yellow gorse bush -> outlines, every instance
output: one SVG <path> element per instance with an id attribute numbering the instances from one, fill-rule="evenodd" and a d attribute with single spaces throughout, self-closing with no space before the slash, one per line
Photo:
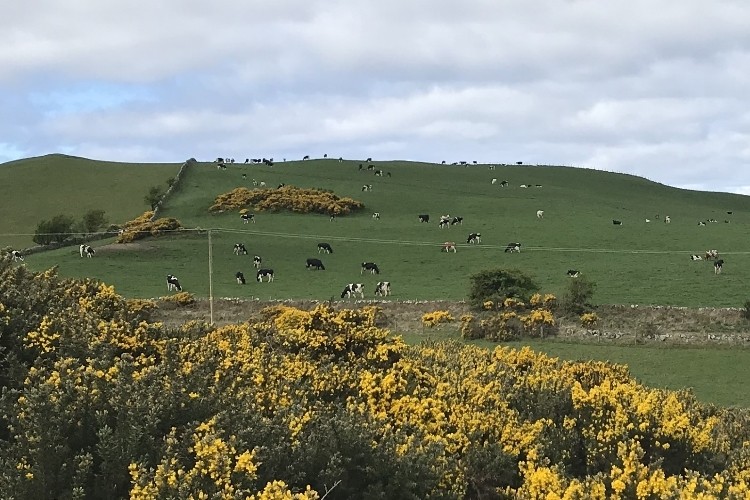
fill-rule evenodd
<path id="1" fill-rule="evenodd" d="M 585 313 L 580 316 L 580 321 L 583 326 L 593 326 L 598 322 L 599 318 L 597 314 L 593 312 L 588 312 L 590 313 Z"/>
<path id="2" fill-rule="evenodd" d="M 183 227 L 179 220 L 172 218 L 160 218 L 155 220 L 151 220 L 154 215 L 154 211 L 147 211 L 135 219 L 127 222 L 122 226 L 121 231 L 116 240 L 117 243 L 128 243 L 151 236 L 158 236 L 166 232 L 174 231 Z"/>
<path id="3" fill-rule="evenodd" d="M 139 320 L 126 301 L 105 285 L 59 280 L 52 274 L 39 273 L 22 283 L 46 283 L 51 293 L 30 304 L 24 294 L 4 293 L 0 309 L 3 340 L 14 353 L 13 378 L 1 371 L 7 388 L 0 399 L 9 434 L 0 451 L 0 496 L 22 498 L 63 497 L 74 491 L 79 497 L 182 498 L 319 498 L 321 490 L 345 476 L 334 492 L 341 498 L 355 498 L 367 490 L 388 498 L 388 491 L 417 498 L 467 498 L 481 490 L 486 497 L 529 498 L 748 498 L 750 482 L 750 418 L 746 411 L 703 406 L 689 393 L 646 388 L 630 377 L 626 367 L 599 362 L 564 362 L 530 350 L 501 347 L 490 350 L 454 342 L 409 346 L 378 325 L 378 308 L 336 310 L 326 304 L 307 310 L 275 305 L 245 323 L 213 327 L 197 322 L 175 329 Z M 9 325 L 20 331 L 14 348 Z M 541 312 L 537 324 L 551 321 Z M 477 318 L 462 317 L 462 323 L 478 322 Z M 392 490 L 371 490 L 387 484 Z"/>
<path id="4" fill-rule="evenodd" d="M 448 311 L 440 310 L 433 311 L 423 314 L 421 319 L 423 326 L 431 328 L 437 326 L 437 325 L 454 321 L 453 317 Z"/>
<path id="5" fill-rule="evenodd" d="M 343 215 L 363 209 L 365 205 L 361 202 L 347 197 L 340 197 L 329 191 L 309 188 L 301 188 L 288 185 L 277 189 L 269 188 L 251 189 L 240 187 L 218 196 L 209 210 L 213 212 L 218 212 L 236 210 L 245 210 L 249 208 L 260 211 L 278 212 L 284 210 L 300 213 L 313 213 Z"/>

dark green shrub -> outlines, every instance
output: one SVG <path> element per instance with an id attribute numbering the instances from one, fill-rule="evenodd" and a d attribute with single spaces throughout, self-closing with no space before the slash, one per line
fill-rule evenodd
<path id="1" fill-rule="evenodd" d="M 562 307 L 565 313 L 579 315 L 592 309 L 591 301 L 595 288 L 595 284 L 583 277 L 579 277 L 571 280 L 567 291 L 562 300 Z"/>
<path id="2" fill-rule="evenodd" d="M 496 303 L 501 303 L 507 298 L 516 298 L 526 302 L 530 299 L 531 295 L 539 290 L 538 285 L 528 276 L 519 270 L 494 269 L 482 271 L 471 276 L 471 288 L 469 296 L 472 307 L 481 310 L 485 301 L 492 301 Z"/>

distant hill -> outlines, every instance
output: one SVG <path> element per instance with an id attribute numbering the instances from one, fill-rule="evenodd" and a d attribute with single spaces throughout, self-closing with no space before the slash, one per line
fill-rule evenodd
<path id="1" fill-rule="evenodd" d="M 89 210 L 104 210 L 110 222 L 121 223 L 141 213 L 149 208 L 144 198 L 151 186 L 158 185 L 165 187 L 167 180 L 178 172 L 180 164 L 149 164 L 106 162 L 58 154 L 44 156 L 14 161 L 0 164 L 0 197 L 3 208 L 0 220 L 0 247 L 11 246 L 15 248 L 33 246 L 31 236 L 40 220 L 63 214 L 78 218 Z"/>

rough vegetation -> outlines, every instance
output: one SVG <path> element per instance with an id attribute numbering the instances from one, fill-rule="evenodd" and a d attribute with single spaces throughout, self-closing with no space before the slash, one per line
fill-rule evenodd
<path id="1" fill-rule="evenodd" d="M 147 211 L 137 218 L 127 222 L 122 226 L 121 231 L 116 240 L 117 243 L 128 243 L 151 236 L 159 236 L 172 231 L 182 228 L 182 224 L 177 219 L 171 218 L 159 218 L 154 220 L 154 211 Z"/>
<path id="2" fill-rule="evenodd" d="M 289 185 L 273 189 L 269 188 L 251 189 L 241 187 L 218 196 L 209 210 L 213 212 L 219 212 L 247 208 L 260 211 L 276 212 L 281 211 L 289 211 L 299 213 L 314 213 L 330 215 L 346 215 L 354 211 L 362 210 L 365 206 L 362 202 L 346 197 L 339 197 L 329 190 L 306 188 L 300 188 Z"/>
<path id="3" fill-rule="evenodd" d="M 707 497 L 744 498 L 750 493 L 750 417 L 746 411 L 700 405 L 690 393 L 648 389 L 631 379 L 625 367 L 596 362 L 561 362 L 531 351 L 498 347 L 492 351 L 451 342 L 410 347 L 381 327 L 386 318 L 378 307 L 334 308 L 322 303 L 309 311 L 281 304 L 260 310 L 245 322 L 213 327 L 199 320 L 172 327 L 143 320 L 144 305 L 126 301 L 104 283 L 59 279 L 53 271 L 33 273 L 4 259 L 0 263 L 0 336 L 4 353 L 0 374 L 6 389 L 0 397 L 0 497 L 10 498 L 306 498 L 342 498 L 539 498 L 555 495 L 568 498 L 675 498 L 683 492 Z"/>

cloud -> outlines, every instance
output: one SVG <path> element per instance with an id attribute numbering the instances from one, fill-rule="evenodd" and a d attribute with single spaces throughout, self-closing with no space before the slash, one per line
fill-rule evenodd
<path id="1" fill-rule="evenodd" d="M 737 185 L 750 185 L 750 175 L 737 167 L 747 163 L 750 121 L 745 94 L 750 84 L 750 4 L 736 0 L 722 0 L 709 4 L 695 0 L 665 1 L 516 0 L 507 1 L 389 0 L 297 0 L 230 2 L 115 0 L 108 2 L 39 0 L 33 4 L 13 2 L 0 8 L 0 126 L 6 158 L 68 150 L 80 156 L 114 154 L 122 161 L 180 161 L 189 156 L 208 159 L 218 156 L 295 158 L 318 152 L 337 156 L 395 158 L 431 161 L 467 160 L 578 165 L 643 175 L 668 184 L 734 190 L 724 179 L 732 178 Z"/>

